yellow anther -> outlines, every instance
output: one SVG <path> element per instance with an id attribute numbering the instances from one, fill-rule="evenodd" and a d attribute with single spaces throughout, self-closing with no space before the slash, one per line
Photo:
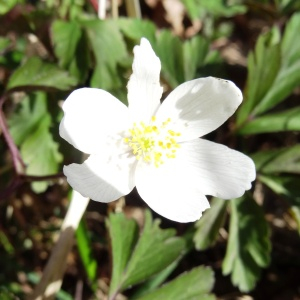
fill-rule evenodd
<path id="1" fill-rule="evenodd" d="M 172 130 L 168 130 L 168 132 L 171 136 L 175 136 L 176 135 L 174 131 Z"/>
<path id="2" fill-rule="evenodd" d="M 138 124 L 134 123 L 132 128 L 128 131 L 130 136 L 124 138 L 124 143 L 128 144 L 128 146 L 132 148 L 132 153 L 136 156 L 137 160 L 142 160 L 148 163 L 153 163 L 156 168 L 163 164 L 165 159 L 172 158 L 176 158 L 176 151 L 180 146 L 176 140 L 176 136 L 180 136 L 180 133 L 168 128 L 171 119 L 169 118 L 165 121 L 160 123 L 156 123 L 156 117 L 152 116 L 150 124 L 146 125 L 143 121 Z"/>

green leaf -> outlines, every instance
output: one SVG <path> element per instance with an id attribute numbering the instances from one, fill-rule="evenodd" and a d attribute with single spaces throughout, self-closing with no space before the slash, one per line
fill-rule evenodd
<path id="1" fill-rule="evenodd" d="M 183 3 L 187 11 L 187 12 L 192 20 L 198 19 L 199 17 L 199 5 L 196 0 L 182 0 Z"/>
<path id="2" fill-rule="evenodd" d="M 300 42 L 296 39 L 294 38 L 296 37 L 298 33 L 298 29 L 300 25 L 300 14 L 299 12 L 295 14 L 294 14 L 289 21 L 286 26 L 284 34 L 282 41 L 282 46 L 283 62 L 285 66 L 285 67 L 289 67 L 293 65 L 295 63 L 299 61 L 300 57 Z"/>
<path id="3" fill-rule="evenodd" d="M 10 11 L 15 5 L 19 3 L 20 4 L 25 2 L 22 0 L 0 0 L 0 15 L 3 15 Z"/>
<path id="4" fill-rule="evenodd" d="M 22 90 L 28 88 L 34 89 L 51 88 L 61 90 L 68 90 L 72 86 L 76 85 L 77 81 L 74 77 L 72 77 L 66 72 L 60 69 L 54 64 L 46 63 L 37 57 L 31 57 L 21 66 L 16 70 L 10 78 L 7 86 L 7 90 Z"/>
<path id="5" fill-rule="evenodd" d="M 254 115 L 260 114 L 264 112 L 273 107 L 280 102 L 290 95 L 297 86 L 299 86 L 300 78 L 300 42 L 298 38 L 300 23 L 300 13 L 298 13 L 293 15 L 289 22 L 287 23 L 282 41 L 281 48 L 281 61 L 282 59 L 280 70 L 277 77 L 269 91 L 256 107 L 254 111 Z M 270 57 L 266 60 L 273 63 L 267 65 L 272 65 L 275 63 Z"/>
<path id="6" fill-rule="evenodd" d="M 215 1 L 207 0 L 182 0 L 186 8 L 188 13 L 192 19 L 204 19 L 205 15 L 210 15 L 216 17 L 229 17 L 233 16 L 237 14 L 244 14 L 247 10 L 246 6 L 240 4 L 242 1 L 236 0 L 230 1 L 230 6 L 228 1 L 220 0 L 213 0 Z"/>
<path id="7" fill-rule="evenodd" d="M 131 296 L 131 300 L 139 299 L 139 297 L 143 296 L 154 290 L 164 282 L 168 277 L 175 269 L 177 267 L 181 257 L 180 257 L 172 263 L 159 273 L 156 275 L 152 277 L 140 286 L 136 292 Z"/>
<path id="8" fill-rule="evenodd" d="M 291 214 L 293 218 L 297 224 L 298 230 L 299 235 L 300 233 L 300 206 L 292 206 L 291 209 Z"/>
<path id="9" fill-rule="evenodd" d="M 143 282 L 166 268 L 181 256 L 185 248 L 185 242 L 183 238 L 175 237 L 175 230 L 171 229 L 160 230 L 159 225 L 159 220 L 152 221 L 150 212 L 146 211 L 144 228 L 140 238 L 135 245 L 137 230 L 137 224 L 132 220 L 127 220 L 122 214 L 110 215 L 108 224 L 112 241 L 113 265 L 113 274 L 109 294 L 111 297 L 133 285 Z"/>
<path id="10" fill-rule="evenodd" d="M 193 249 L 194 249 L 193 237 L 194 233 L 194 228 L 190 228 L 190 230 L 187 230 L 184 235 L 180 236 L 185 240 L 186 246 L 183 252 L 179 257 L 163 270 L 157 274 L 153 276 L 142 284 L 139 287 L 134 293 L 131 297 L 132 297 L 132 300 L 137 299 L 141 296 L 147 294 L 155 289 L 163 283 L 170 275 L 175 269 L 178 265 L 184 255 Z"/>
<path id="11" fill-rule="evenodd" d="M 12 293 L 11 293 L 7 287 L 1 285 L 0 288 L 0 299 L 5 300 L 13 300 L 18 298 Z"/>
<path id="12" fill-rule="evenodd" d="M 59 20 L 55 20 L 52 25 L 52 33 L 54 44 L 55 55 L 59 58 L 59 65 L 63 68 L 67 68 L 70 64 L 74 58 L 78 44 L 80 40 L 82 33 L 81 28 L 78 22 L 74 21 L 68 22 Z"/>
<path id="13" fill-rule="evenodd" d="M 197 70 L 204 65 L 209 53 L 209 43 L 203 38 L 199 36 L 193 38 L 184 42 L 180 41 L 180 39 L 167 30 L 163 30 L 157 38 L 157 42 L 154 48 L 162 63 L 162 75 L 173 89 L 183 82 L 194 79 L 197 75 Z"/>
<path id="14" fill-rule="evenodd" d="M 209 294 L 213 286 L 214 282 L 214 276 L 213 271 L 209 268 L 201 266 L 193 269 L 192 271 L 184 273 L 162 287 L 138 299 L 141 300 L 162 300 L 160 299 L 169 300 L 194 300 L 198 299 L 205 300 L 211 300 L 215 299 L 215 295 Z"/>
<path id="15" fill-rule="evenodd" d="M 191 39 L 184 42 L 183 45 L 183 51 L 184 73 L 184 80 L 187 81 L 194 79 L 195 79 L 197 73 L 197 69 L 204 65 L 206 59 L 209 52 L 209 44 L 207 40 L 200 36 L 196 36 Z"/>
<path id="16" fill-rule="evenodd" d="M 276 193 L 283 196 L 288 201 L 291 206 L 291 210 L 290 213 L 296 222 L 298 226 L 298 231 L 300 235 L 300 191 L 299 176 L 285 175 L 278 176 L 270 174 L 272 175 L 259 175 L 259 180 L 269 187 L 272 190 Z"/>
<path id="17" fill-rule="evenodd" d="M 283 0 L 279 1 L 275 1 L 277 2 L 276 5 L 278 10 L 280 10 L 282 15 L 288 15 L 292 12 L 295 11 L 299 11 L 300 7 L 300 2 L 297 0 Z"/>
<path id="18" fill-rule="evenodd" d="M 68 22 L 57 20 L 52 24 L 52 34 L 54 42 L 54 47 L 55 53 L 59 60 L 59 65 L 63 68 L 67 69 L 70 73 L 72 75 L 82 82 L 86 80 L 90 66 L 90 55 L 88 47 L 87 39 L 79 23 L 75 21 Z"/>
<path id="19" fill-rule="evenodd" d="M 122 86 L 119 73 L 117 68 L 118 64 L 121 64 L 124 59 L 127 59 L 127 53 L 124 41 L 116 23 L 114 20 L 93 20 L 82 22 L 82 23 L 87 33 L 88 39 L 95 57 L 96 65 L 91 80 L 91 86 L 105 89 L 106 90 L 116 89 Z"/>
<path id="20" fill-rule="evenodd" d="M 61 291 L 58 291 L 56 296 L 57 300 L 70 300 L 74 299 L 72 295 L 71 295 L 67 292 L 63 290 L 59 290 Z"/>
<path id="21" fill-rule="evenodd" d="M 252 113 L 255 108 L 271 87 L 276 77 L 280 67 L 280 63 L 281 59 L 280 54 L 280 47 L 277 38 L 278 33 L 274 28 L 273 30 L 265 34 L 259 36 L 254 52 L 251 52 L 248 57 L 248 73 L 247 84 L 244 101 L 238 112 L 237 122 L 239 125 L 245 122 Z M 273 63 L 266 64 L 266 60 Z"/>
<path id="22" fill-rule="evenodd" d="M 267 174 L 284 172 L 285 173 L 291 173 L 300 174 L 300 145 L 298 144 L 291 147 L 280 149 L 273 150 L 263 151 L 258 152 L 252 155 L 251 156 L 255 163 L 257 170 L 262 173 Z"/>
<path id="23" fill-rule="evenodd" d="M 270 261 L 270 254 L 271 246 L 269 238 L 270 232 L 262 210 L 253 199 L 246 195 L 242 197 L 231 201 L 231 213 L 229 237 L 226 253 L 222 266 L 223 274 L 227 275 L 231 273 L 231 277 L 232 283 L 244 292 L 252 290 L 260 276 L 261 268 L 267 267 Z"/>
<path id="24" fill-rule="evenodd" d="M 116 214 L 109 214 L 109 220 L 107 220 L 107 226 L 108 226 L 111 239 L 112 248 L 113 266 L 112 277 L 110 285 L 110 290 L 109 294 L 111 295 L 116 292 L 120 289 L 124 271 L 132 253 L 132 250 L 134 246 L 138 236 L 138 228 L 137 224 L 134 220 L 130 220 L 126 218 L 123 214 L 120 213 Z"/>
<path id="25" fill-rule="evenodd" d="M 76 231 L 76 239 L 79 252 L 85 270 L 89 280 L 93 287 L 94 284 L 96 279 L 97 273 L 97 262 L 93 256 L 91 250 L 91 242 L 90 240 L 88 231 L 85 224 L 83 220 L 81 220 L 78 227 Z"/>
<path id="26" fill-rule="evenodd" d="M 56 10 L 56 14 L 58 14 L 60 18 L 61 19 L 78 20 L 84 18 L 87 16 L 84 8 L 85 4 L 85 0 L 68 0 L 62 1 L 58 6 L 56 1 L 50 0 L 46 0 L 48 3 L 48 7 Z"/>
<path id="27" fill-rule="evenodd" d="M 24 55 L 24 52 L 26 52 L 26 48 L 28 43 L 25 38 L 26 37 L 21 37 L 19 36 L 15 43 L 8 38 L 1 38 L 0 44 L 0 65 L 11 72 L 15 70 L 20 64 L 23 59 Z"/>
<path id="28" fill-rule="evenodd" d="M 178 87 L 177 86 L 184 81 L 183 56 L 182 43 L 178 37 L 173 35 L 169 30 L 162 30 L 157 38 L 157 42 L 155 46 L 155 51 L 157 55 L 160 59 L 162 64 L 162 74 L 165 79 L 172 88 Z"/>
<path id="29" fill-rule="evenodd" d="M 255 119 L 247 123 L 239 129 L 238 134 L 251 134 L 266 133 L 286 131 L 300 131 L 300 107 L 296 107 L 291 109 L 276 113 L 269 114 Z"/>
<path id="30" fill-rule="evenodd" d="M 122 289 L 128 288 L 128 287 L 141 282 L 164 269 L 181 255 L 185 248 L 185 243 L 183 239 L 175 236 L 175 230 L 169 229 L 161 230 L 159 227 L 159 220 L 156 220 L 152 223 L 151 215 L 149 211 L 146 211 L 146 218 L 143 232 L 135 247 L 130 260 L 127 266 L 122 285 Z"/>
<path id="31" fill-rule="evenodd" d="M 49 175 L 57 173 L 59 165 L 62 160 L 62 156 L 58 150 L 58 144 L 54 141 L 50 132 L 51 122 L 51 117 L 47 110 L 47 99 L 46 94 L 40 92 L 31 95 L 22 99 L 19 112 L 12 116 L 9 123 L 10 127 L 10 131 L 15 142 L 20 148 L 22 157 L 27 167 L 26 172 L 27 175 L 40 176 Z M 49 183 L 45 181 L 31 183 L 35 192 L 44 192 Z"/>
<path id="32" fill-rule="evenodd" d="M 217 239 L 219 234 L 219 230 L 223 225 L 225 220 L 227 203 L 226 201 L 216 198 L 214 198 L 211 203 L 211 208 L 205 212 L 201 218 L 195 223 L 196 231 L 194 235 L 194 240 L 195 246 L 197 250 L 204 250 L 213 245 Z"/>
<path id="33" fill-rule="evenodd" d="M 124 18 L 119 18 L 117 21 L 120 29 L 123 34 L 127 37 L 139 43 L 140 39 L 143 37 L 147 38 L 150 42 L 152 44 L 154 43 L 155 39 L 155 35 L 156 29 L 155 24 L 147 20 L 136 19 Z"/>
<path id="34" fill-rule="evenodd" d="M 20 107 L 18 111 L 11 115 L 8 121 L 10 132 L 16 145 L 19 146 L 25 141 L 27 137 L 35 131 L 40 121 L 43 117 L 47 110 L 47 103 L 46 94 L 41 92 L 37 92 L 25 96 L 20 103 Z"/>
<path id="35" fill-rule="evenodd" d="M 12 41 L 8 38 L 2 37 L 0 37 L 0 52 L 2 55 L 2 51 L 3 52 L 10 46 L 11 42 Z"/>
<path id="36" fill-rule="evenodd" d="M 172 88 L 176 88 L 180 84 L 186 81 L 188 81 L 212 72 L 207 70 L 211 64 L 219 63 L 220 58 L 215 51 L 210 51 L 208 40 L 200 36 L 196 36 L 187 41 L 181 41 L 178 37 L 173 35 L 169 30 L 162 30 L 158 36 L 156 44 L 153 44 L 154 49 L 161 61 L 162 65 L 162 74 L 164 78 Z"/>
<path id="37" fill-rule="evenodd" d="M 298 176 L 286 175 L 284 175 L 278 176 L 270 174 L 272 175 L 259 175 L 259 180 L 265 184 L 276 193 L 282 195 L 286 196 L 287 198 L 291 199 L 292 203 L 300 206 L 300 189 L 299 180 Z"/>
<path id="38" fill-rule="evenodd" d="M 59 165 L 62 161 L 62 156 L 58 150 L 58 144 L 54 141 L 52 136 L 49 131 L 51 124 L 51 119 L 49 114 L 45 114 L 43 119 L 41 119 L 36 129 L 33 134 L 29 136 L 21 146 L 21 155 L 26 165 L 26 175 L 41 176 L 51 175 L 57 173 Z M 48 186 L 49 182 L 44 181 L 42 182 L 36 182 L 32 183 L 32 187 L 35 192 L 44 192 Z"/>
<path id="39" fill-rule="evenodd" d="M 1 230 L 0 233 L 0 243 L 1 247 L 7 254 L 11 255 L 15 255 L 15 248 L 14 246 L 9 239 L 4 231 Z"/>

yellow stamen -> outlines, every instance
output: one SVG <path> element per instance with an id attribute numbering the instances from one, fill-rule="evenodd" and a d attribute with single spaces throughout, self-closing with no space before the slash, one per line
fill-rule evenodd
<path id="1" fill-rule="evenodd" d="M 122 140 L 132 148 L 132 153 L 136 156 L 137 160 L 143 160 L 148 163 L 153 163 L 157 167 L 164 163 L 164 159 L 175 158 L 176 156 L 176 151 L 180 146 L 177 141 L 177 137 L 181 135 L 179 132 L 176 132 L 170 128 L 171 119 L 169 118 L 165 121 L 160 124 L 157 124 L 155 115 L 151 119 L 150 124 L 146 125 L 143 121 L 138 124 L 134 123 L 132 128 L 128 130 L 129 134 L 129 137 L 126 137 Z"/>

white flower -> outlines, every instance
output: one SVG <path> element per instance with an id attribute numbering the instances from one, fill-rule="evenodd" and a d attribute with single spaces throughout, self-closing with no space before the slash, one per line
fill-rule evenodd
<path id="1" fill-rule="evenodd" d="M 75 90 L 63 103 L 64 117 L 60 125 L 60 135 L 76 148 L 90 155 L 83 164 L 73 164 L 64 167 L 64 172 L 70 185 L 84 196 L 100 202 L 111 202 L 128 193 L 136 186 L 138 193 L 151 208 L 159 214 L 169 219 L 180 222 L 190 222 L 199 219 L 205 209 L 209 208 L 209 203 L 205 195 L 211 195 L 225 199 L 240 197 L 247 190 L 251 188 L 251 183 L 255 178 L 255 168 L 252 160 L 243 154 L 222 145 L 198 138 L 220 127 L 235 111 L 243 99 L 241 92 L 232 82 L 210 77 L 193 80 L 180 85 L 160 104 L 162 89 L 159 81 L 161 65 L 159 58 L 154 53 L 148 40 L 143 38 L 140 45 L 134 48 L 133 72 L 128 83 L 128 107 L 106 91 L 100 89 L 86 88 Z"/>

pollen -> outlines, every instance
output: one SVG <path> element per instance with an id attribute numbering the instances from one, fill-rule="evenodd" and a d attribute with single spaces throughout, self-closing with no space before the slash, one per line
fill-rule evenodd
<path id="1" fill-rule="evenodd" d="M 143 122 L 134 123 L 132 128 L 128 132 L 128 136 L 124 137 L 124 142 L 132 149 L 132 153 L 135 155 L 137 160 L 142 160 L 148 163 L 153 163 L 157 168 L 161 165 L 168 159 L 174 159 L 176 156 L 176 152 L 180 145 L 177 140 L 181 134 L 171 129 L 171 120 L 169 117 L 165 122 L 158 123 L 154 115 L 148 125 Z"/>

